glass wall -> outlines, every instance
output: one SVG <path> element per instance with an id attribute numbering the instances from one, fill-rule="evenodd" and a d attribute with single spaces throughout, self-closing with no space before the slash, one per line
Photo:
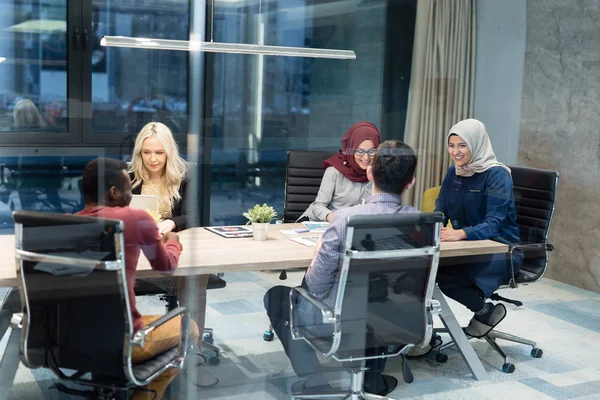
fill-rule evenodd
<path id="1" fill-rule="evenodd" d="M 25 0 L 21 1 L 0 1 L 0 132 L 66 132 L 68 128 L 67 79 L 67 0 L 50 1 Z"/>
<path id="2" fill-rule="evenodd" d="M 135 134 L 149 121 L 161 121 L 171 128 L 184 156 L 199 153 L 201 175 L 188 186 L 193 202 L 201 205 L 201 226 L 245 224 L 243 213 L 256 204 L 268 203 L 283 215 L 287 152 L 294 149 L 336 152 L 347 129 L 359 120 L 369 120 L 380 128 L 383 139 L 403 139 L 411 80 L 437 90 L 414 90 L 410 97 L 424 116 L 417 172 L 446 167 L 441 163 L 423 163 L 423 155 L 446 153 L 447 124 L 427 122 L 454 109 L 439 110 L 469 85 L 451 77 L 444 59 L 468 47 L 476 64 L 456 62 L 454 70 L 473 72 L 473 91 L 465 94 L 472 103 L 472 116 L 484 123 L 498 161 L 511 166 L 519 223 L 533 222 L 555 247 L 546 266 L 535 260 L 538 281 L 530 283 L 531 271 L 523 268 L 517 278 L 530 280 L 515 289 L 502 289 L 502 295 L 524 301 L 522 307 L 507 306 L 507 317 L 497 329 L 536 341 L 546 353 L 515 343 L 504 349 L 517 374 L 504 374 L 511 370 L 486 342 L 462 340 L 461 347 L 442 351 L 438 337 L 422 349 L 411 349 L 410 357 L 434 348 L 430 353 L 408 361 L 416 381 L 411 386 L 402 382 L 406 372 L 399 356 L 377 364 L 388 377 L 365 383 L 367 391 L 382 393 L 399 381 L 390 398 L 449 399 L 561 398 L 588 399 L 599 397 L 600 308 L 600 214 L 593 212 L 600 196 L 600 130 L 598 120 L 600 93 L 600 1 L 396 0 L 208 0 L 196 2 L 205 8 L 207 41 L 353 50 L 356 60 L 340 60 L 210 53 L 203 54 L 201 91 L 191 90 L 188 52 L 101 47 L 103 34 L 168 39 L 189 39 L 191 0 L 0 0 L 0 237 L 6 269 L 15 272 L 12 212 L 19 209 L 68 214 L 82 209 L 81 178 L 86 162 L 99 156 L 129 159 Z M 187 363 L 167 390 L 164 399 L 289 400 L 292 390 L 349 387 L 347 374 L 320 355 L 313 364 L 324 376 L 304 382 L 301 369 L 316 359 L 310 347 L 295 353 L 294 367 L 283 348 L 290 325 L 282 317 L 278 334 L 271 333 L 264 295 L 273 288 L 269 311 L 274 321 L 279 311 L 285 317 L 289 295 L 282 286 L 300 286 L 320 232 L 283 236 L 278 225 L 271 225 L 268 242 L 223 238 L 202 228 L 177 232 L 184 246 L 175 275 L 187 280 L 162 279 L 142 288 L 155 275 L 142 255 L 137 274 L 137 308 L 145 316 L 163 315 L 167 306 L 185 306 L 201 332 L 200 344 L 189 347 Z M 405 265 L 395 260 L 375 271 L 368 257 L 350 266 L 352 288 L 344 293 L 361 295 L 343 313 L 353 317 L 353 339 L 381 354 L 399 345 L 396 333 L 422 326 L 422 300 L 424 276 L 434 277 L 411 260 L 406 271 L 389 271 Z M 57 382 L 73 390 L 82 388 L 43 368 L 4 373 L 14 362 L 21 330 L 0 331 L 7 357 L 0 362 L 4 392 L 10 399 L 73 398 L 55 391 Z M 465 258 L 442 252 L 438 273 L 451 266 L 480 262 L 490 247 L 506 252 L 504 244 L 468 242 L 462 250 Z M 432 6 L 419 53 L 432 63 L 411 76 L 416 4 Z M 472 325 L 473 312 L 454 301 L 449 308 L 437 290 L 445 321 L 457 327 L 452 336 L 440 333 L 444 344 L 463 335 L 462 325 Z M 459 43 L 449 45 L 447 32 L 466 32 L 455 6 L 469 7 L 476 30 L 470 37 L 475 48 Z M 365 231 L 354 241 L 355 249 L 398 243 L 398 236 L 382 238 Z M 402 244 L 433 236 L 414 226 L 402 238 Z M 548 170 L 544 179 L 534 170 L 520 186 L 516 166 Z M 0 299 L 23 281 L 0 277 Z M 190 111 L 191 94 L 202 93 L 202 110 Z M 416 315 L 415 324 L 402 319 L 396 332 L 392 317 Z M 76 357 L 86 362 L 94 356 L 92 345 Z M 8 327 L 12 311 L 0 314 L 0 327 Z M 560 174 L 556 190 L 549 185 L 552 170 Z M 491 378 L 484 388 L 470 373 Z M 204 128 L 199 132 L 187 132 L 190 120 Z M 337 261 L 316 270 L 338 272 Z M 6 382 L 16 375 L 17 383 L 5 391 Z M 417 299 L 419 313 L 406 310 Z M 473 197 L 486 197 L 490 192 L 475 190 Z M 236 232 L 236 228 L 221 228 L 221 234 Z M 46 344 L 57 339 L 47 331 Z M 462 248 L 460 241 L 444 248 Z M 428 187 L 442 184 L 429 178 Z M 370 311 L 366 324 L 361 311 Z M 326 330 L 322 343 L 333 335 Z M 189 117 L 201 113 L 201 122 Z M 58 331 L 71 331 L 59 324 Z"/>
<path id="3" fill-rule="evenodd" d="M 377 1 L 361 4 L 354 2 L 338 2 L 320 3 L 301 0 L 285 0 L 249 6 L 242 2 L 216 1 L 214 12 L 214 28 L 206 35 L 218 42 L 259 43 L 270 45 L 354 50 L 357 60 L 337 60 L 288 57 L 217 54 L 207 57 L 208 68 L 212 68 L 212 79 L 207 80 L 212 126 L 212 153 L 210 199 L 211 203 L 210 224 L 230 224 L 243 222 L 242 212 L 257 203 L 273 205 L 282 215 L 287 151 L 294 149 L 338 151 L 342 136 L 349 127 L 360 120 L 369 120 L 379 127 L 385 114 L 383 77 L 390 60 L 386 58 L 386 1 Z M 414 26 L 414 7 L 411 3 L 412 8 L 403 9 L 396 20 Z M 388 136 L 399 138 L 403 129 L 404 120 L 396 133 Z M 409 91 L 407 87 L 398 94 L 406 100 Z M 410 68 L 410 45 L 409 56 L 402 61 Z M 407 50 L 399 46 L 397 53 Z M 211 20 L 211 9 L 207 18 Z"/>
<path id="4" fill-rule="evenodd" d="M 145 1 L 99 0 L 93 2 L 92 13 L 93 50 L 91 54 L 92 66 L 92 130 L 94 136 L 110 134 L 136 133 L 149 121 L 162 121 L 176 134 L 187 132 L 188 59 L 190 55 L 186 52 L 166 51 L 120 48 L 105 48 L 100 46 L 99 40 L 103 35 L 183 40 L 187 40 L 189 36 L 189 2 L 178 0 Z"/>
<path id="5" fill-rule="evenodd" d="M 229 224 L 243 222 L 242 212 L 256 203 L 270 203 L 282 214 L 287 150 L 295 149 L 336 151 L 347 128 L 359 120 L 368 120 L 385 129 L 382 137 L 400 137 L 404 123 L 402 114 L 389 105 L 405 105 L 408 94 L 408 83 L 410 64 L 411 38 L 390 51 L 395 30 L 389 28 L 391 19 L 411 28 L 415 19 L 414 1 L 401 1 L 409 8 L 399 9 L 382 0 L 362 4 L 354 1 L 326 2 L 291 0 L 252 3 L 243 1 L 218 0 L 206 4 L 206 40 L 230 43 L 262 43 L 270 45 L 354 50 L 357 60 L 337 60 L 209 53 L 205 53 L 205 142 L 210 153 L 210 180 L 203 181 L 203 197 L 197 201 L 211 206 L 202 216 L 203 224 Z M 103 35 L 188 40 L 190 23 L 190 0 L 88 0 L 77 2 L 62 0 L 25 0 L 0 3 L 0 100 L 2 144 L 25 146 L 97 146 L 108 154 L 129 160 L 135 135 L 148 121 L 160 121 L 170 127 L 186 157 L 188 117 L 189 56 L 187 52 L 106 47 L 99 45 Z M 395 133 L 391 135 L 390 116 L 395 116 Z M 29 139 L 20 132 L 29 132 L 38 135 Z M 401 36 L 412 37 L 412 31 L 408 28 Z"/>

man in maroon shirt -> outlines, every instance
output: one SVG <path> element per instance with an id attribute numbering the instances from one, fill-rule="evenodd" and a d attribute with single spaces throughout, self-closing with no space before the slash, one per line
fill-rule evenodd
<path id="1" fill-rule="evenodd" d="M 124 224 L 126 278 L 134 328 L 136 331 L 161 316 L 143 316 L 137 311 L 134 288 L 138 259 L 142 250 L 153 270 L 171 272 L 176 269 L 181 249 L 178 234 L 170 232 L 160 237 L 155 221 L 146 211 L 133 209 L 129 207 L 132 196 L 131 180 L 127 172 L 127 165 L 123 161 L 106 158 L 99 158 L 88 163 L 85 168 L 82 181 L 82 188 L 85 207 L 78 215 L 94 216 L 121 220 Z M 134 364 L 147 360 L 175 346 L 180 342 L 181 332 L 181 318 L 174 318 L 153 331 L 147 336 L 145 347 L 132 347 L 132 359 Z M 148 399 L 161 399 L 167 387 L 179 372 L 178 368 L 169 368 L 152 382 L 143 390 L 137 390 L 131 398 L 135 400 Z M 199 336 L 198 328 L 194 321 L 190 321 L 189 334 L 195 344 Z"/>

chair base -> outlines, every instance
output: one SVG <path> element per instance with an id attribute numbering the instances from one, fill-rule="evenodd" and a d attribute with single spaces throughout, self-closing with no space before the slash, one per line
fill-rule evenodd
<path id="1" fill-rule="evenodd" d="M 536 347 L 537 345 L 535 341 L 529 340 L 524 338 L 499 331 L 493 330 L 479 339 L 485 340 L 503 359 L 504 361 L 502 368 L 502 372 L 510 373 L 514 372 L 515 366 L 509 362 L 508 357 L 506 354 L 497 342 L 496 339 L 501 339 L 515 343 L 527 345 L 533 347 L 530 353 L 533 358 L 541 358 L 543 354 L 542 350 Z M 436 358 L 440 362 L 444 363 L 447 359 L 443 354 L 443 350 L 455 344 L 453 340 L 440 346 Z M 443 329 L 436 329 L 435 332 L 443 332 Z M 469 340 L 473 339 L 475 338 L 467 336 Z"/>
<path id="2" fill-rule="evenodd" d="M 394 398 L 363 392 L 361 391 L 359 392 L 334 392 L 317 394 L 292 396 L 292 400 L 299 399 L 333 399 L 366 400 L 372 399 L 375 400 L 398 400 Z"/>
<path id="3" fill-rule="evenodd" d="M 377 395 L 366 392 L 363 390 L 364 380 L 364 375 L 365 371 L 361 369 L 361 370 L 351 372 L 351 378 L 350 389 L 346 391 L 335 391 L 318 393 L 302 394 L 300 393 L 296 394 L 292 393 L 291 400 L 301 399 L 335 399 L 366 400 L 370 399 L 377 400 L 397 400 L 395 398 Z"/>
<path id="4" fill-rule="evenodd" d="M 128 390 L 126 389 L 102 388 L 96 387 L 91 390 L 82 390 L 78 389 L 70 388 L 65 385 L 61 383 L 57 383 L 55 386 L 59 392 L 71 395 L 82 397 L 86 399 L 93 400 L 126 400 L 128 397 Z"/>
<path id="5" fill-rule="evenodd" d="M 211 354 L 209 356 L 208 360 L 207 360 L 210 365 L 216 365 L 220 363 L 220 356 L 221 350 L 218 346 L 214 344 L 213 333 L 213 328 L 204 328 L 202 339 L 202 348 L 205 349 L 210 350 Z"/>
<path id="6" fill-rule="evenodd" d="M 536 346 L 536 342 L 517 336 L 502 332 L 493 330 L 487 335 L 493 339 L 501 339 L 512 342 L 531 346 L 533 348 L 537 347 Z"/>
<path id="7" fill-rule="evenodd" d="M 211 351 L 211 353 L 206 361 L 211 365 L 218 365 L 220 362 L 220 356 L 221 350 L 218 346 L 214 345 L 213 328 L 204 327 L 201 338 L 201 342 L 202 347 Z M 160 296 L 160 299 L 167 302 L 166 306 L 167 312 L 179 306 L 179 299 L 177 295 L 173 294 L 164 294 Z"/>

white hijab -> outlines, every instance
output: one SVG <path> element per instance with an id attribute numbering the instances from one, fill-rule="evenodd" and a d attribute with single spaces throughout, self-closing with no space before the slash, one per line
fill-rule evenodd
<path id="1" fill-rule="evenodd" d="M 492 148 L 490 140 L 483 123 L 475 119 L 466 119 L 454 125 L 450 130 L 447 136 L 447 144 L 451 134 L 456 134 L 465 141 L 471 152 L 471 160 L 466 166 L 456 166 L 456 175 L 466 177 L 470 177 L 477 173 L 482 173 L 493 167 L 499 167 L 504 168 L 511 175 L 511 170 L 504 164 L 498 161 Z"/>

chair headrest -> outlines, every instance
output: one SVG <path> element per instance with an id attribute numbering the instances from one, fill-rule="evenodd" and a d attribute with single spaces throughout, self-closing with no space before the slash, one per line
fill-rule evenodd
<path id="1" fill-rule="evenodd" d="M 12 213 L 14 223 L 22 224 L 25 227 L 59 226 L 97 223 L 101 222 L 108 226 L 113 226 L 115 232 L 121 232 L 123 228 L 120 220 L 74 215 L 67 214 L 49 213 L 33 211 L 27 211 L 19 210 Z"/>

